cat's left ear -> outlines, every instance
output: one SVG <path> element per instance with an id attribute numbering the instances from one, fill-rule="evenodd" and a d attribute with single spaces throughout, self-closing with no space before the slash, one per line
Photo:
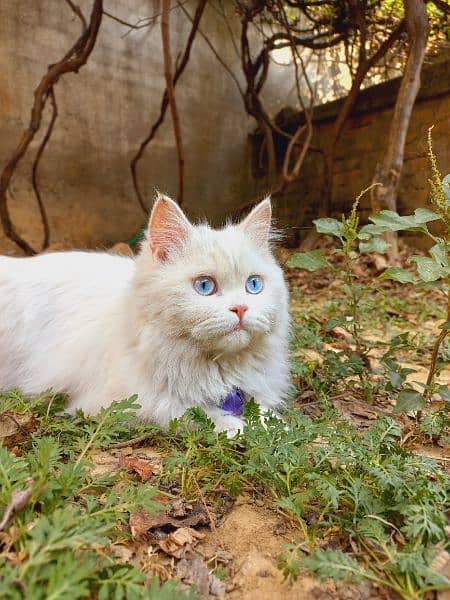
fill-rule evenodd
<path id="1" fill-rule="evenodd" d="M 258 244 L 268 244 L 269 240 L 271 224 L 272 212 L 270 195 L 266 197 L 266 198 L 253 208 L 251 212 L 247 216 L 238 226 L 254 241 Z"/>
<path id="2" fill-rule="evenodd" d="M 179 251 L 189 237 L 192 226 L 176 202 L 164 195 L 158 193 L 158 196 L 154 204 L 150 217 L 148 229 L 148 236 L 151 253 L 158 262 L 165 262 L 169 257 L 172 252 Z"/>

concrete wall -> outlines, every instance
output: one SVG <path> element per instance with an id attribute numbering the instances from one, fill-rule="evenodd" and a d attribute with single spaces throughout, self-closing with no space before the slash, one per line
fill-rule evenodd
<path id="1" fill-rule="evenodd" d="M 129 162 L 158 114 L 164 83 L 159 23 L 150 29 L 132 31 L 105 16 L 95 48 L 87 64 L 78 73 L 64 76 L 55 87 L 59 113 L 54 132 L 40 166 L 40 185 L 49 214 L 52 242 L 63 242 L 80 247 L 93 247 L 131 238 L 142 226 L 145 220 L 133 192 Z M 263 184 L 251 178 L 247 135 L 253 125 L 244 110 L 242 100 L 231 78 L 219 64 L 202 38 L 197 35 L 189 64 L 176 89 L 183 130 L 186 164 L 185 207 L 195 216 L 206 216 L 218 223 L 232 208 L 249 202 Z M 58 0 L 1 0 L 0 5 L 0 167 L 4 164 L 28 122 L 33 91 L 49 64 L 60 59 L 79 35 L 80 24 L 65 2 Z M 177 191 L 177 165 L 170 114 L 148 149 L 139 169 L 141 185 L 151 206 L 154 186 L 174 196 Z M 28 156 L 20 166 L 11 188 L 10 204 L 12 216 L 20 232 L 33 244 L 39 246 L 41 238 L 40 224 L 30 181 L 31 160 Z M 207 6 L 201 25 L 224 59 L 239 74 L 239 62 L 223 21 L 211 6 Z M 131 23 L 158 11 L 158 3 L 145 0 L 105 0 L 105 10 Z M 174 57 L 183 49 L 191 24 L 178 8 L 171 11 L 172 53 Z M 0 252 L 18 252 L 0 231 Z M 32 146 L 32 156 L 45 131 L 49 115 L 47 111 L 41 130 Z M 89 15 L 91 0 L 78 0 L 85 14 Z M 193 16 L 197 2 L 188 2 L 183 4 Z"/>
<path id="2" fill-rule="evenodd" d="M 342 135 L 337 149 L 333 193 L 333 212 L 337 215 L 350 208 L 357 194 L 372 182 L 376 165 L 384 152 L 399 83 L 398 78 L 363 91 Z M 433 146 L 443 175 L 450 172 L 450 62 L 443 62 L 425 68 L 422 77 L 422 85 L 412 116 L 406 142 L 404 167 L 402 172 L 398 200 L 398 211 L 404 214 L 413 212 L 414 208 L 427 205 L 429 192 L 428 180 L 429 170 L 427 155 L 427 134 L 429 127 L 433 125 Z M 291 186 L 285 195 L 277 200 L 276 213 L 281 225 L 286 226 L 289 239 L 295 245 L 305 234 L 307 228 L 312 226 L 311 220 L 316 217 L 322 182 L 323 161 L 319 152 L 309 152 L 304 164 L 300 179 Z M 334 120 L 341 104 L 340 100 L 317 107 L 315 114 L 315 129 L 312 146 L 316 151 L 325 149 L 331 134 Z M 366 194 L 361 201 L 362 216 L 366 218 L 370 214 L 369 198 Z"/>
<path id="3" fill-rule="evenodd" d="M 133 191 L 129 162 L 159 112 L 164 83 L 159 24 L 134 32 L 105 16 L 92 57 L 79 73 L 64 76 L 56 86 L 59 115 L 54 132 L 40 165 L 39 182 L 50 219 L 52 243 L 62 242 L 75 247 L 100 247 L 131 238 L 146 222 Z M 196 36 L 190 62 L 175 91 L 182 122 L 186 164 L 185 208 L 193 217 L 208 217 L 214 224 L 270 188 L 267 178 L 254 176 L 252 150 L 248 134 L 254 131 L 255 123 L 244 111 L 242 100 L 233 80 L 218 62 L 201 36 Z M 80 24 L 65 2 L 58 0 L 0 0 L 0 168 L 4 164 L 28 123 L 33 91 L 48 65 L 60 59 L 79 35 Z M 354 196 L 371 182 L 376 163 L 382 154 L 399 80 L 394 80 L 363 91 L 338 147 L 332 205 L 337 214 L 350 206 Z M 448 141 L 450 133 L 450 92 L 449 63 L 427 68 L 409 131 L 399 199 L 401 212 L 427 203 L 426 131 L 434 123 L 434 148 L 444 172 L 450 171 Z M 309 152 L 300 178 L 276 203 L 276 215 L 294 244 L 314 217 L 320 192 L 323 165 L 319 152 Z M 155 187 L 175 196 L 177 189 L 177 163 L 170 114 L 146 152 L 139 169 L 141 185 L 150 208 Z M 9 202 L 14 223 L 29 242 L 39 248 L 42 234 L 30 177 L 32 158 L 45 131 L 49 116 L 47 111 L 41 130 L 13 180 Z M 240 62 L 221 13 L 208 3 L 201 26 L 224 60 L 242 82 Z M 297 105 L 291 77 L 292 67 L 273 67 L 263 96 L 272 114 L 287 104 Z M 158 12 L 158 0 L 105 0 L 105 10 L 131 23 Z M 315 114 L 315 132 L 312 148 L 325 149 L 340 100 L 318 107 Z M 183 49 L 191 24 L 178 7 L 171 11 L 172 52 L 174 57 Z M 0 227 L 0 253 L 19 253 L 18 249 L 4 237 Z M 230 3 L 222 2 L 232 23 L 237 18 Z M 78 0 L 86 16 L 93 0 Z M 197 1 L 191 0 L 183 4 L 193 16 Z M 362 201 L 363 210 L 368 212 L 367 200 Z M 235 23 L 235 44 L 239 26 Z"/>

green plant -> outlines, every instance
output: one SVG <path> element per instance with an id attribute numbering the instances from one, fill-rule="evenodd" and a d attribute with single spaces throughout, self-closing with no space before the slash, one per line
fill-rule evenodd
<path id="1" fill-rule="evenodd" d="M 295 411 L 288 411 L 282 420 L 274 416 L 267 416 L 262 423 L 257 406 L 251 402 L 245 406 L 246 425 L 242 435 L 233 441 L 215 432 L 212 424 L 200 410 L 191 410 L 172 425 L 171 442 L 175 448 L 167 464 L 166 481 L 196 481 L 195 485 L 185 486 L 189 497 L 198 497 L 199 490 L 211 499 L 225 491 L 237 496 L 243 487 L 271 495 L 277 506 L 288 515 L 298 528 L 301 541 L 287 549 L 278 563 L 286 576 L 296 579 L 304 565 L 320 576 L 358 580 L 365 578 L 394 590 L 404 598 L 417 599 L 427 590 L 448 586 L 450 581 L 437 573 L 430 567 L 436 543 L 447 543 L 445 531 L 450 478 L 434 461 L 408 453 L 400 445 L 400 427 L 393 418 L 380 419 L 364 433 L 360 433 L 350 424 L 339 419 L 335 412 L 325 406 L 321 416 L 313 420 Z M 331 542 L 334 546 L 338 542 L 341 550 L 324 549 L 323 545 Z"/>
<path id="2" fill-rule="evenodd" d="M 428 135 L 429 156 L 432 176 L 429 181 L 431 190 L 430 199 L 434 211 L 422 208 L 416 209 L 413 215 L 401 216 L 392 211 L 382 211 L 378 214 L 371 217 L 372 225 L 368 225 L 362 230 L 371 235 L 379 235 L 387 232 L 398 231 L 418 232 L 428 237 L 433 243 L 428 252 L 428 256 L 413 256 L 409 257 L 409 263 L 415 266 L 416 274 L 399 267 L 390 267 L 379 277 L 382 279 L 393 279 L 403 284 L 424 285 L 432 285 L 438 289 L 446 296 L 447 312 L 446 319 L 436 340 L 432 352 L 429 370 L 423 397 L 421 402 L 415 397 L 415 406 L 411 410 L 424 407 L 426 400 L 430 398 L 433 393 L 441 391 L 435 389 L 434 378 L 439 366 L 439 353 L 443 346 L 444 341 L 450 331 L 450 198 L 449 175 L 442 179 L 432 147 L 431 128 Z M 427 226 L 428 222 L 440 222 L 442 226 L 442 235 L 437 235 L 431 232 Z"/>
<path id="3" fill-rule="evenodd" d="M 173 583 L 159 587 L 159 583 L 147 581 L 143 573 L 131 565 L 118 563 L 105 551 L 115 540 L 127 538 L 125 526 L 131 513 L 143 508 L 152 514 L 163 508 L 154 498 L 157 489 L 145 483 L 138 485 L 119 476 L 93 477 L 88 453 L 95 448 L 107 446 L 113 441 L 127 439 L 131 433 L 129 425 L 135 418 L 138 407 L 135 398 L 113 403 L 94 417 L 85 417 L 79 412 L 73 419 L 55 414 L 61 407 L 59 399 L 49 393 L 32 400 L 24 398 L 17 390 L 0 397 L 0 409 L 14 415 L 29 414 L 36 418 L 38 429 L 22 446 L 23 456 L 16 456 L 0 446 L 0 516 L 4 515 L 18 493 L 25 492 L 26 501 L 4 526 L 0 541 L 0 597 L 9 600 L 24 598 L 43 599 L 63 598 L 69 600 L 94 596 L 104 600 L 114 597 L 120 599 L 146 598 L 160 600 L 184 597 Z"/>
<path id="4" fill-rule="evenodd" d="M 385 252 L 389 246 L 380 238 L 373 238 L 367 241 L 368 237 L 359 233 L 359 219 L 357 211 L 361 197 L 374 186 L 371 186 L 361 192 L 353 204 L 352 210 L 347 217 L 343 215 L 341 221 L 333 218 L 321 218 L 313 221 L 318 233 L 335 236 L 339 241 L 344 264 L 342 268 L 336 268 L 318 251 L 299 253 L 294 254 L 287 263 L 288 267 L 305 269 L 309 271 L 315 271 L 321 269 L 332 269 L 343 281 L 342 290 L 347 297 L 346 311 L 341 317 L 332 319 L 327 323 L 326 330 L 331 330 L 338 326 L 348 329 L 352 336 L 356 349 L 356 353 L 360 356 L 364 355 L 365 345 L 361 337 L 361 326 L 359 308 L 365 289 L 362 285 L 356 282 L 356 277 L 354 273 L 354 263 L 359 256 L 355 249 L 355 242 L 359 240 L 359 252 Z"/>
<path id="5" fill-rule="evenodd" d="M 450 393 L 449 386 L 435 385 L 435 375 L 450 358 L 450 350 L 445 343 L 450 330 L 450 174 L 442 180 L 432 148 L 430 129 L 428 141 L 432 176 L 430 180 L 432 210 L 421 208 L 416 209 L 412 215 L 402 216 L 393 211 L 385 210 L 368 218 L 372 222 L 359 228 L 357 209 L 361 197 L 365 190 L 358 196 L 349 215 L 340 221 L 332 218 L 317 219 L 314 223 L 318 232 L 336 237 L 339 241 L 344 267 L 336 268 L 318 251 L 294 254 L 288 262 L 288 266 L 313 271 L 320 269 L 331 269 L 343 282 L 341 288 L 347 299 L 342 314 L 330 319 L 325 326 L 327 332 L 339 326 L 347 329 L 352 336 L 356 358 L 349 352 L 326 354 L 331 378 L 342 378 L 356 373 L 360 378 L 364 367 L 364 358 L 371 346 L 362 337 L 361 305 L 367 288 L 356 281 L 353 267 L 360 254 L 368 252 L 385 253 L 389 247 L 382 236 L 387 233 L 403 231 L 421 233 L 433 241 L 427 256 L 411 256 L 407 261 L 414 267 L 416 272 L 399 267 L 388 267 L 378 279 L 384 280 L 389 279 L 418 288 L 430 286 L 441 291 L 446 296 L 446 319 L 433 346 L 427 380 L 422 393 L 406 382 L 406 376 L 414 371 L 402 367 L 395 359 L 393 352 L 401 347 L 393 340 L 382 359 L 387 377 L 386 392 L 397 394 L 397 412 L 418 411 L 419 421 L 422 410 L 433 394 L 439 395 L 444 402 Z M 438 235 L 428 229 L 429 222 L 441 223 L 442 234 Z M 366 383 L 366 396 L 372 394 L 372 387 Z M 358 365 L 357 356 L 362 360 Z"/>

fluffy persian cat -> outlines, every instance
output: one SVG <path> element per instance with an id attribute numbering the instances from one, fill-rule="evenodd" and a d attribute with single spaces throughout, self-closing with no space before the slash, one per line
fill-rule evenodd
<path id="1" fill-rule="evenodd" d="M 217 428 L 232 433 L 242 428 L 242 418 L 234 400 L 253 397 L 263 410 L 278 408 L 289 388 L 288 345 L 288 294 L 282 272 L 270 250 L 271 203 L 266 198 L 240 223 L 215 231 L 205 224 L 192 226 L 175 202 L 160 194 L 151 213 L 147 236 L 136 259 L 98 252 L 66 252 L 45 254 L 30 258 L 0 257 L 0 391 L 17 387 L 31 395 L 49 389 L 70 394 L 69 411 L 80 408 L 90 415 L 114 401 L 137 394 L 142 418 L 165 426 L 189 407 L 202 407 L 215 423 Z"/>

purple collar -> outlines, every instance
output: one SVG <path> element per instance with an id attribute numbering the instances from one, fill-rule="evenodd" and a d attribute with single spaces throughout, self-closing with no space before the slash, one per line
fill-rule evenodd
<path id="1" fill-rule="evenodd" d="M 226 412 L 232 415 L 237 416 L 241 416 L 243 413 L 243 408 L 246 401 L 246 397 L 244 392 L 240 388 L 236 387 L 225 397 L 221 400 L 220 407 Z"/>

